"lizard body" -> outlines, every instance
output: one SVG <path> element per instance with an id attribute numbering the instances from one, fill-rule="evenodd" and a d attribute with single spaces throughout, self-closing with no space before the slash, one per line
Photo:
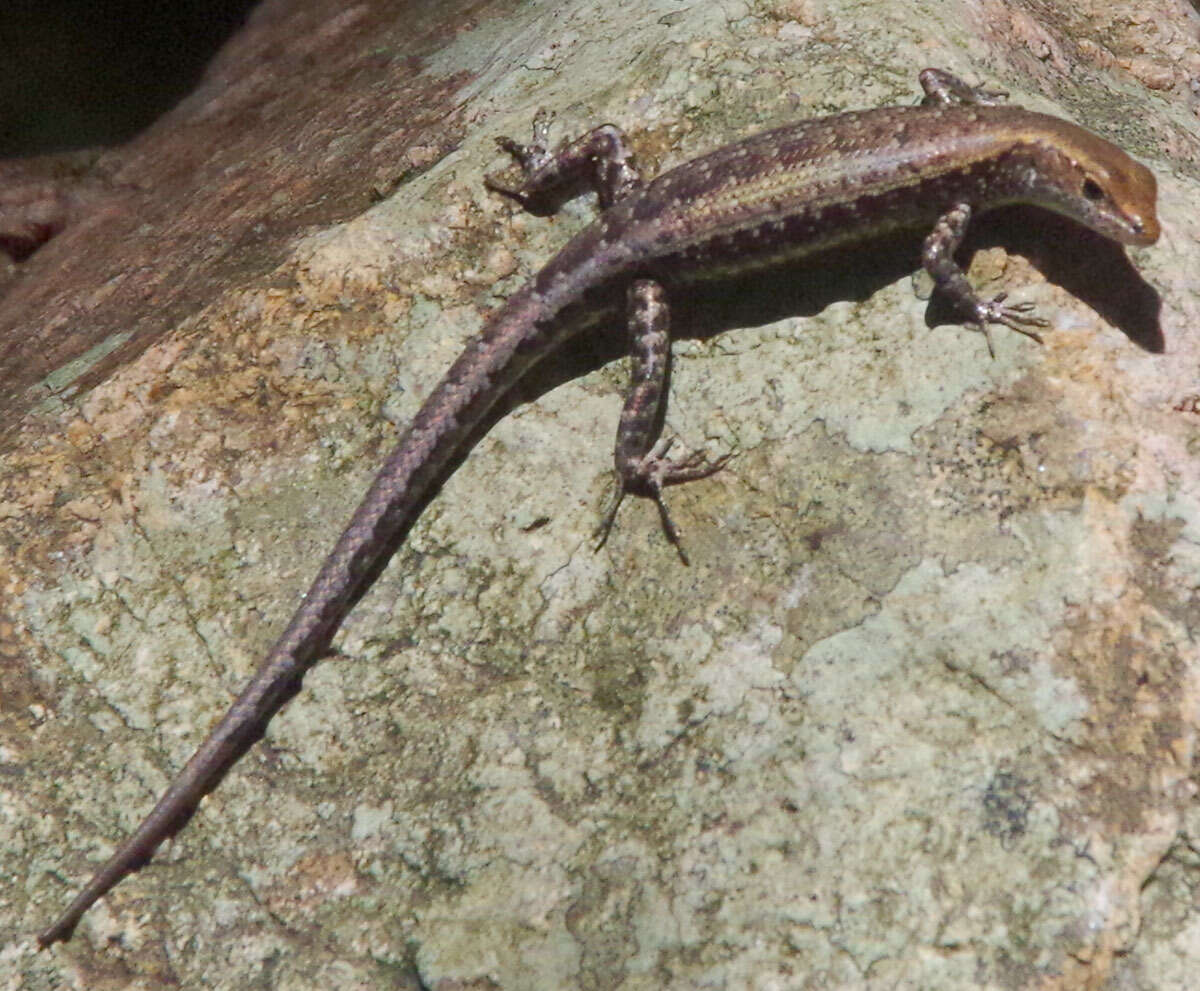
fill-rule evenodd
<path id="1" fill-rule="evenodd" d="M 69 938 L 85 911 L 123 878 L 147 863 L 161 842 L 182 828 L 230 768 L 263 734 L 273 715 L 300 690 L 304 674 L 323 656 L 346 615 L 382 569 L 446 466 L 489 410 L 533 365 L 574 336 L 615 320 L 624 309 L 634 334 L 634 383 L 622 415 L 616 447 L 618 494 L 605 525 L 627 490 L 657 499 L 668 535 L 678 546 L 678 535 L 661 501 L 661 488 L 710 474 L 724 463 L 694 457 L 669 462 L 653 434 L 665 387 L 669 298 L 697 282 L 794 261 L 814 252 L 902 228 L 928 229 L 921 260 L 938 288 L 978 330 L 997 322 L 1037 338 L 1028 305 L 980 300 L 953 258 L 973 214 L 1005 204 L 1027 203 L 1053 210 L 1121 243 L 1147 245 L 1159 236 L 1154 175 L 1115 146 L 1066 121 L 1008 106 L 938 70 L 924 70 L 925 104 L 854 112 L 795 124 L 735 142 L 642 184 L 619 129 L 602 126 L 551 156 L 542 145 L 500 141 L 524 169 L 518 184 L 488 183 L 538 213 L 580 180 L 596 187 L 603 212 L 494 313 L 432 391 L 376 478 L 282 634 L 251 680 L 142 822 L 38 940 L 43 947 Z"/>

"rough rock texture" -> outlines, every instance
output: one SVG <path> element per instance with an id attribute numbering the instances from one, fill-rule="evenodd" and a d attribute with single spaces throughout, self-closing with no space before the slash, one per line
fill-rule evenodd
<path id="1" fill-rule="evenodd" d="M 1197 217 L 1200 141 L 1190 93 L 1197 16 L 1181 4 L 964 0 L 934 5 L 898 2 L 430 4 L 419 13 L 379 3 L 266 5 L 187 102 L 104 165 L 110 186 L 72 225 L 7 275 L 0 313 L 6 412 L 0 517 L 0 988 L 828 989 L 1184 989 L 1200 969 L 1195 745 L 1200 713 L 1200 384 Z M 152 802 L 269 646 L 402 424 L 485 315 L 588 219 L 586 203 L 551 221 L 519 216 L 480 187 L 502 133 L 523 138 L 537 106 L 554 110 L 560 135 L 609 118 L 628 129 L 651 172 L 760 127 L 846 108 L 912 101 L 928 63 L 1006 88 L 1019 103 L 1076 119 L 1126 147 L 1159 175 L 1163 241 L 1128 255 L 1064 225 L 999 231 L 973 261 L 974 284 L 1034 300 L 1054 324 L 1043 349 L 1001 333 L 994 363 L 978 337 L 952 324 L 933 328 L 901 258 L 844 274 L 830 302 L 756 327 L 700 327 L 678 346 L 668 428 L 689 445 L 739 454 L 720 476 L 669 493 L 693 563 L 685 569 L 662 538 L 653 506 L 632 502 L 600 554 L 590 536 L 606 494 L 623 367 L 609 362 L 622 333 L 543 372 L 451 478 L 298 698 L 168 850 L 90 913 L 69 945 L 38 954 L 33 938 Z M 62 387 L 89 368 L 89 392 Z"/>

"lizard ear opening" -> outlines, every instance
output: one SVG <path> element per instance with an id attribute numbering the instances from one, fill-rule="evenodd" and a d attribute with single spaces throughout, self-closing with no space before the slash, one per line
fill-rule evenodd
<path id="1" fill-rule="evenodd" d="M 1092 202 L 1098 202 L 1106 199 L 1104 191 L 1100 184 L 1095 180 L 1089 176 L 1084 179 L 1081 190 L 1083 197 Z"/>

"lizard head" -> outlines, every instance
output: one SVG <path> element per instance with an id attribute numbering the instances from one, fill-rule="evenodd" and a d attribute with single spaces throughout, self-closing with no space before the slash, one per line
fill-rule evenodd
<path id="1" fill-rule="evenodd" d="M 1152 172 L 1117 146 L 1071 123 L 1054 118 L 1038 116 L 1040 126 L 1031 127 L 1023 147 L 1035 160 L 1028 173 L 1026 194 L 1029 200 L 1065 215 L 1114 240 L 1130 245 L 1150 245 L 1159 238 L 1160 228 L 1156 212 L 1157 183 Z"/>

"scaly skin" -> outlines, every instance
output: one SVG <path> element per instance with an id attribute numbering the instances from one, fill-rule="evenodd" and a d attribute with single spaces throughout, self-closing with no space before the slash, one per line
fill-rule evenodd
<path id="1" fill-rule="evenodd" d="M 527 370 L 573 336 L 612 321 L 630 302 L 631 324 L 642 342 L 617 444 L 618 494 L 631 490 L 660 500 L 661 487 L 710 474 L 721 465 L 692 457 L 671 463 L 654 443 L 653 426 L 663 395 L 668 299 L 680 286 L 790 262 L 819 250 L 905 228 L 928 230 L 922 260 L 941 292 L 980 330 L 998 322 L 1037 338 L 1028 327 L 1042 324 L 1025 306 L 978 299 L 952 257 L 972 215 L 1009 203 L 1027 203 L 1053 210 L 1121 243 L 1147 246 L 1158 238 L 1155 177 L 1123 151 L 1069 122 L 1007 106 L 934 69 L 921 76 L 926 105 L 876 109 L 803 122 L 732 143 L 642 185 L 620 130 L 606 125 L 551 156 L 542 146 L 502 142 L 524 168 L 522 182 L 491 187 L 538 211 L 573 180 L 591 181 L 605 210 L 488 320 L 425 401 L 322 566 L 296 613 L 250 682 L 144 820 L 55 922 L 37 938 L 43 947 L 69 938 L 85 911 L 123 878 L 145 864 L 162 842 L 182 828 L 235 762 L 262 736 L 271 718 L 300 690 L 304 675 L 325 653 L 340 624 L 389 559 L 442 471 L 486 413 Z M 664 525 L 673 540 L 677 534 L 663 508 Z"/>

